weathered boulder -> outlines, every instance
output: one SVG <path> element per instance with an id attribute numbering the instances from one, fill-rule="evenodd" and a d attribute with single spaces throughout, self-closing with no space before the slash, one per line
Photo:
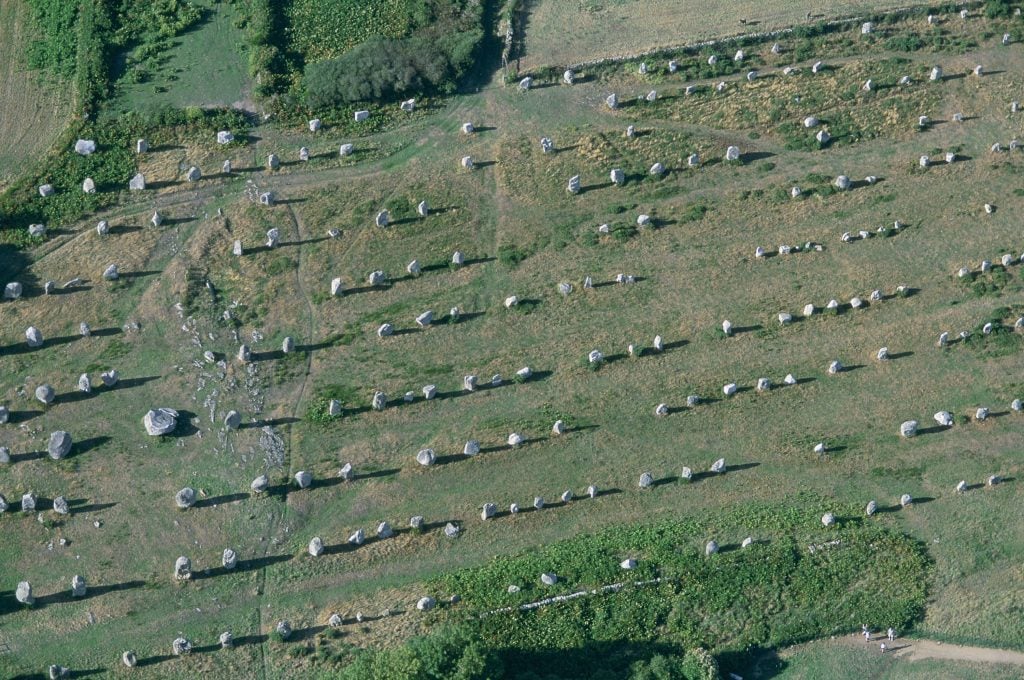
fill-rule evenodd
<path id="1" fill-rule="evenodd" d="M 46 405 L 51 404 L 55 398 L 55 391 L 49 384 L 44 384 L 37 387 L 34 394 L 37 400 Z"/>
<path id="2" fill-rule="evenodd" d="M 269 486 L 269 480 L 268 476 L 264 474 L 259 476 L 252 481 L 250 485 L 251 491 L 255 494 L 259 494 L 265 492 Z"/>
<path id="3" fill-rule="evenodd" d="M 194 489 L 190 487 L 185 487 L 178 491 L 175 497 L 175 503 L 179 509 L 187 509 L 194 505 L 196 501 L 196 493 Z"/>
<path id="4" fill-rule="evenodd" d="M 33 593 L 31 584 L 26 581 L 18 582 L 15 593 L 15 598 L 19 603 L 30 606 L 34 604 L 35 600 Z"/>
<path id="5" fill-rule="evenodd" d="M 169 434 L 175 430 L 177 426 L 178 411 L 170 408 L 150 409 L 144 416 L 143 421 L 145 427 L 148 434 L 152 436 L 156 436 Z"/>
<path id="6" fill-rule="evenodd" d="M 185 556 L 181 556 L 175 561 L 174 572 L 174 579 L 181 581 L 191 579 L 191 562 L 189 558 Z"/>
<path id="7" fill-rule="evenodd" d="M 916 436 L 918 427 L 918 421 L 914 420 L 904 421 L 900 426 L 900 433 L 903 438 L 910 438 Z"/>
<path id="8" fill-rule="evenodd" d="M 59 460 L 67 456 L 71 450 L 73 445 L 73 441 L 71 435 L 65 431 L 56 431 L 50 434 L 47 449 L 49 457 L 54 460 Z"/>
<path id="9" fill-rule="evenodd" d="M 224 569 L 229 571 L 235 569 L 238 563 L 238 557 L 235 551 L 229 547 L 222 551 L 222 566 Z"/>

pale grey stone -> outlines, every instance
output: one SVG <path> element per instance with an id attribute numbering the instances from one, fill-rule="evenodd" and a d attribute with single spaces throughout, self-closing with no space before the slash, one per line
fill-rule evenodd
<path id="1" fill-rule="evenodd" d="M 55 398 L 55 392 L 51 386 L 47 384 L 44 384 L 37 387 L 34 394 L 37 400 L 46 405 L 51 404 Z"/>
<path id="2" fill-rule="evenodd" d="M 225 570 L 231 570 L 235 569 L 238 563 L 238 557 L 235 551 L 230 548 L 226 548 L 222 553 L 222 565 Z"/>
<path id="3" fill-rule="evenodd" d="M 103 272 L 102 277 L 104 280 L 113 281 L 119 279 L 119 270 L 118 265 L 114 264 L 110 264 Z"/>
<path id="4" fill-rule="evenodd" d="M 311 486 L 313 479 L 312 475 L 309 471 L 301 470 L 295 473 L 294 478 L 296 485 L 301 489 L 305 489 Z"/>
<path id="5" fill-rule="evenodd" d="M 833 513 L 827 511 L 821 518 L 821 522 L 825 527 L 829 527 L 835 524 L 836 519 Z"/>
<path id="6" fill-rule="evenodd" d="M 196 503 L 196 491 L 190 487 L 184 487 L 175 495 L 175 503 L 179 509 L 187 509 Z"/>
<path id="7" fill-rule="evenodd" d="M 705 549 L 705 555 L 710 556 L 717 553 L 719 549 L 717 542 L 713 540 L 707 542 Z"/>
<path id="8" fill-rule="evenodd" d="M 376 391 L 373 396 L 371 405 L 374 410 L 381 411 L 385 410 L 387 398 L 386 394 L 380 391 Z"/>
<path id="9" fill-rule="evenodd" d="M 70 515 L 70 507 L 66 497 L 61 495 L 54 498 L 53 501 L 53 509 L 56 514 L 63 515 Z"/>
<path id="10" fill-rule="evenodd" d="M 640 488 L 648 488 L 652 486 L 654 481 L 652 476 L 649 472 L 645 472 L 640 476 L 639 485 Z"/>
<path id="11" fill-rule="evenodd" d="M 41 347 L 44 343 L 43 337 L 40 331 L 35 326 L 31 326 L 26 329 L 25 334 L 26 341 L 29 347 L 34 348 Z"/>
<path id="12" fill-rule="evenodd" d="M 73 441 L 71 435 L 65 431 L 56 431 L 51 433 L 48 444 L 47 449 L 49 457 L 54 460 L 60 460 L 67 456 L 70 452 L 73 445 Z"/>
<path id="13" fill-rule="evenodd" d="M 191 579 L 191 562 L 189 558 L 185 556 L 181 556 L 175 561 L 174 574 L 175 579 L 180 581 Z"/>
<path id="14" fill-rule="evenodd" d="M 913 437 L 917 434 L 918 424 L 917 420 L 910 420 L 902 423 L 900 427 L 900 434 L 905 438 L 909 438 Z"/>
<path id="15" fill-rule="evenodd" d="M 420 450 L 416 455 L 416 460 L 420 465 L 425 467 L 433 465 L 436 460 L 436 456 L 432 448 L 426 448 Z"/>
<path id="16" fill-rule="evenodd" d="M 150 409 L 144 416 L 143 421 L 145 427 L 148 434 L 152 436 L 166 435 L 174 431 L 177 426 L 178 411 L 168 408 Z"/>

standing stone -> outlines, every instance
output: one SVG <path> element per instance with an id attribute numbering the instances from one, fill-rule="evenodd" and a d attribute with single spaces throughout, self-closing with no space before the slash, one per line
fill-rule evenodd
<path id="1" fill-rule="evenodd" d="M 725 160 L 728 162 L 738 161 L 740 157 L 740 152 L 738 147 L 734 146 L 729 146 L 726 153 Z"/>
<path id="2" fill-rule="evenodd" d="M 610 171 L 610 179 L 613 184 L 620 186 L 624 183 L 625 179 L 625 173 L 620 169 L 617 168 Z"/>
<path id="3" fill-rule="evenodd" d="M 101 373 L 101 380 L 106 388 L 113 387 L 118 383 L 119 377 L 118 373 L 115 368 Z"/>
<path id="4" fill-rule="evenodd" d="M 377 227 L 387 227 L 390 221 L 390 216 L 389 211 L 385 209 L 378 212 L 375 219 L 375 223 Z"/>
<path id="5" fill-rule="evenodd" d="M 35 326 L 30 326 L 25 332 L 26 342 L 30 348 L 37 348 L 42 346 L 44 342 L 41 332 Z"/>
<path id="6" fill-rule="evenodd" d="M 497 510 L 496 506 L 492 503 L 484 503 L 481 513 L 481 519 L 486 520 L 491 518 L 495 515 Z"/>
<path id="7" fill-rule="evenodd" d="M 222 168 L 222 174 L 226 175 L 230 175 L 232 172 L 232 163 L 230 159 L 223 161 Z"/>
<path id="8" fill-rule="evenodd" d="M 430 209 L 428 202 L 424 200 L 417 205 L 417 214 L 421 217 L 425 218 L 429 215 Z"/>
<path id="9" fill-rule="evenodd" d="M 383 411 L 386 406 L 386 401 L 387 399 L 386 394 L 380 391 L 376 391 L 372 398 L 372 409 L 379 411 Z"/>
<path id="10" fill-rule="evenodd" d="M 47 384 L 36 387 L 35 394 L 36 399 L 45 405 L 51 404 L 55 398 L 55 392 L 51 386 Z"/>
<path id="11" fill-rule="evenodd" d="M 144 415 L 143 422 L 148 434 L 152 436 L 157 436 L 169 434 L 174 431 L 177 425 L 178 412 L 173 409 L 167 408 L 162 408 L 158 409 L 151 409 Z"/>
<path id="12" fill-rule="evenodd" d="M 220 634 L 218 639 L 220 644 L 222 648 L 231 648 L 233 645 L 233 634 L 229 631 L 225 631 Z"/>
<path id="13" fill-rule="evenodd" d="M 525 438 L 521 435 L 514 432 L 508 435 L 507 442 L 508 446 L 515 448 L 521 445 L 525 442 Z"/>
<path id="14" fill-rule="evenodd" d="M 137 663 L 137 657 L 134 651 L 129 650 L 122 653 L 122 663 L 126 666 L 130 668 L 134 668 Z"/>
<path id="15" fill-rule="evenodd" d="M 82 337 L 91 337 L 91 329 L 88 323 L 82 321 L 79 326 L 79 332 Z"/>
<path id="16" fill-rule="evenodd" d="M 719 549 L 717 542 L 713 540 L 709 540 L 705 547 L 705 555 L 710 556 L 717 553 Z"/>
<path id="17" fill-rule="evenodd" d="M 301 147 L 299 151 L 299 159 L 304 162 L 308 162 L 310 158 L 310 150 L 306 147 Z"/>
<path id="18" fill-rule="evenodd" d="M 175 495 L 175 503 L 179 509 L 187 509 L 194 505 L 196 501 L 196 491 L 190 487 L 184 487 Z"/>
<path id="19" fill-rule="evenodd" d="M 362 529 L 358 529 L 352 534 L 351 534 L 347 540 L 348 543 L 352 545 L 361 545 L 365 540 L 365 534 Z"/>
<path id="20" fill-rule="evenodd" d="M 26 581 L 23 581 L 18 583 L 15 593 L 16 600 L 22 604 L 30 606 L 34 604 L 35 600 L 32 591 L 32 587 L 30 583 Z"/>
<path id="21" fill-rule="evenodd" d="M 930 75 L 930 81 L 939 81 L 943 79 L 943 71 L 940 66 L 936 66 L 931 69 Z"/>
<path id="22" fill-rule="evenodd" d="M 901 437 L 908 438 L 914 437 L 917 433 L 918 425 L 918 421 L 914 420 L 902 422 L 900 429 Z"/>
<path id="23" fill-rule="evenodd" d="M 181 556 L 175 561 L 174 574 L 175 580 L 182 581 L 191 579 L 191 562 L 189 558 L 185 556 Z"/>
<path id="24" fill-rule="evenodd" d="M 308 121 L 308 128 L 311 133 L 315 133 L 319 131 L 322 127 L 322 120 L 314 118 Z"/>
<path id="25" fill-rule="evenodd" d="M 37 496 L 31 491 L 23 494 L 21 501 L 21 508 L 22 512 L 31 512 L 36 510 Z"/>
<path id="26" fill-rule="evenodd" d="M 430 384 L 432 385 L 427 385 L 422 388 L 422 391 L 426 400 L 430 400 L 436 397 L 437 393 L 437 389 L 436 385 Z"/>
<path id="27" fill-rule="evenodd" d="M 71 507 L 68 503 L 68 499 L 62 496 L 57 496 L 53 501 L 53 511 L 59 515 L 71 515 Z"/>
<path id="28" fill-rule="evenodd" d="M 465 257 L 462 252 L 457 250 L 453 253 L 451 261 L 453 265 L 458 267 L 463 265 L 465 261 Z"/>
<path id="29" fill-rule="evenodd" d="M 552 573 L 541 573 L 541 580 L 544 585 L 552 586 L 558 584 L 558 578 L 556 574 Z"/>
<path id="30" fill-rule="evenodd" d="M 645 472 L 640 476 L 639 483 L 639 487 L 642 489 L 648 488 L 652 486 L 654 481 L 652 476 L 649 472 Z"/>
<path id="31" fill-rule="evenodd" d="M 267 475 L 260 475 L 251 482 L 250 487 L 251 491 L 255 494 L 259 494 L 265 492 L 270 484 Z"/>
<path id="32" fill-rule="evenodd" d="M 425 467 L 433 465 L 436 459 L 436 456 L 433 450 L 434 449 L 426 448 L 419 451 L 416 455 L 416 460 L 420 465 Z"/>
<path id="33" fill-rule="evenodd" d="M 314 537 L 308 542 L 307 550 L 310 556 L 314 557 L 318 557 L 322 555 L 324 551 L 324 545 L 322 539 L 319 537 Z"/>
<path id="34" fill-rule="evenodd" d="M 237 355 L 238 361 L 242 363 L 249 363 L 251 360 L 251 351 L 250 347 L 246 344 L 242 344 L 239 348 Z"/>
<path id="35" fill-rule="evenodd" d="M 567 186 L 566 191 L 571 194 L 575 195 L 579 193 L 581 189 L 581 180 L 579 175 L 575 175 L 570 178 Z"/>
<path id="36" fill-rule="evenodd" d="M 71 435 L 64 431 L 54 431 L 50 436 L 47 449 L 49 457 L 54 460 L 60 460 L 67 456 L 71 450 L 73 443 Z"/>
<path id="37" fill-rule="evenodd" d="M 313 479 L 312 475 L 309 471 L 301 470 L 295 473 L 294 478 L 296 485 L 301 489 L 305 489 L 311 486 Z"/>
<path id="38" fill-rule="evenodd" d="M 222 553 L 222 566 L 224 569 L 229 571 L 235 569 L 238 563 L 238 557 L 235 551 L 230 548 L 226 548 Z"/>
<path id="39" fill-rule="evenodd" d="M 834 186 L 841 191 L 848 190 L 851 186 L 851 181 L 848 176 L 844 175 L 838 175 L 834 183 Z"/>
<path id="40" fill-rule="evenodd" d="M 468 170 L 473 170 L 474 166 L 473 160 L 471 156 L 465 156 L 461 158 L 460 164 L 462 168 Z"/>
<path id="41" fill-rule="evenodd" d="M 469 122 L 465 122 L 461 127 L 463 134 L 472 134 L 475 130 L 473 123 Z"/>
<path id="42" fill-rule="evenodd" d="M 821 520 L 822 526 L 829 527 L 835 524 L 836 519 L 833 513 L 827 512 L 822 516 Z"/>
<path id="43" fill-rule="evenodd" d="M 87 590 L 86 580 L 80 575 L 76 575 L 72 577 L 71 586 L 71 593 L 72 597 L 85 597 Z"/>
<path id="44" fill-rule="evenodd" d="M 266 247 L 272 249 L 278 246 L 280 236 L 280 231 L 276 228 L 272 228 L 266 232 Z"/>
<path id="45" fill-rule="evenodd" d="M 913 500 L 910 494 L 903 494 L 900 498 L 900 507 L 906 507 L 912 505 Z"/>
<path id="46" fill-rule="evenodd" d="M 119 269 L 117 264 L 111 264 L 106 268 L 102 274 L 102 279 L 109 281 L 113 281 L 119 279 Z"/>
<path id="47" fill-rule="evenodd" d="M 172 643 L 172 651 L 175 656 L 189 655 L 192 650 L 192 643 L 187 639 L 183 637 L 177 637 Z"/>
<path id="48" fill-rule="evenodd" d="M 478 441 L 474 440 L 469 440 L 464 444 L 463 454 L 467 456 L 474 456 L 480 454 L 480 445 Z"/>
<path id="49" fill-rule="evenodd" d="M 350 143 L 345 143 L 347 144 L 342 144 L 339 148 L 339 157 L 346 157 L 352 155 L 354 152 L 354 145 Z"/>
<path id="50" fill-rule="evenodd" d="M 868 502 L 868 503 L 865 509 L 865 514 L 869 517 L 873 515 L 877 510 L 877 505 L 876 501 L 872 500 Z"/>
<path id="51" fill-rule="evenodd" d="M 277 170 L 280 166 L 280 160 L 276 154 L 270 153 L 267 158 L 267 168 L 270 170 Z"/>

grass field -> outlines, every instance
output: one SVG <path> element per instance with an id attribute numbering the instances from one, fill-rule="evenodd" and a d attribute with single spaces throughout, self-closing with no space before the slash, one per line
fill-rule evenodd
<path id="1" fill-rule="evenodd" d="M 544 66 L 560 66 L 613 57 L 623 57 L 662 48 L 684 45 L 725 36 L 777 30 L 804 23 L 808 11 L 818 20 L 855 16 L 860 13 L 905 7 L 928 3 L 893 0 L 828 0 L 810 5 L 777 0 L 754 2 L 738 2 L 734 0 L 714 0 L 698 3 L 681 3 L 668 0 L 581 0 L 577 3 L 554 0 L 532 0 L 528 5 L 525 46 L 520 68 L 526 71 Z"/>
<path id="2" fill-rule="evenodd" d="M 682 94 L 682 84 L 624 66 L 572 87 L 543 84 L 525 94 L 497 85 L 425 108 L 405 124 L 365 136 L 331 125 L 317 135 L 264 125 L 230 149 L 192 138 L 161 144 L 138 163 L 159 187 L 57 234 L 30 254 L 31 265 L 2 270 L 27 288 L 26 298 L 2 304 L 0 399 L 13 413 L 0 438 L 15 456 L 0 472 L 0 493 L 14 505 L 25 491 L 71 500 L 71 516 L 0 515 L 0 676 L 38 673 L 54 662 L 101 677 L 121 677 L 120 654 L 132 648 L 142 662 L 139 678 L 330 677 L 358 646 L 392 646 L 460 611 L 417 612 L 414 604 L 446 574 L 601 530 L 711 517 L 677 549 L 695 554 L 711 536 L 726 547 L 750 535 L 801 550 L 836 536 L 815 519 L 831 509 L 849 524 L 871 498 L 883 511 L 861 523 L 913 539 L 929 554 L 926 607 L 912 634 L 980 646 L 1022 649 L 1021 415 L 1008 408 L 1024 391 L 1019 371 L 1024 334 L 979 331 L 989 318 L 1010 325 L 1024 313 L 1022 265 L 961 281 L 955 271 L 1024 250 L 1019 231 L 1021 151 L 990 153 L 1023 132 L 1008 103 L 1024 88 L 1022 43 L 998 44 L 1007 24 L 974 21 L 978 47 L 968 53 L 910 53 L 899 66 L 914 74 L 941 62 L 949 78 L 860 94 L 864 77 L 890 78 L 894 65 L 877 47 L 847 53 L 823 74 L 782 77 L 767 44 L 748 49 L 765 73 L 753 83 L 732 75 L 726 92 Z M 767 659 L 713 646 L 723 669 L 749 677 L 1013 677 L 976 666 L 900 659 L 814 644 Z M 795 150 L 793 124 L 812 114 L 828 120 L 844 110 L 857 112 L 842 124 L 860 133 L 821 150 Z M 780 326 L 776 315 L 876 291 L 885 299 Z M 412 515 L 423 515 L 428 528 L 348 549 L 345 539 L 384 520 L 403 530 Z M 742 508 L 757 504 L 798 506 L 807 519 L 793 527 L 742 519 Z M 147 437 L 140 421 L 147 409 L 162 405 L 183 414 L 175 436 Z M 70 431 L 80 446 L 63 462 L 36 455 L 57 428 Z M 116 367 L 122 386 L 77 393 L 77 376 Z M 549 501 L 543 510 L 480 520 L 482 504 L 531 506 L 535 495 Z M 724 456 L 731 472 L 686 485 L 677 478 L 685 465 L 702 472 Z M 896 222 L 907 225 L 899 234 L 843 243 L 839 236 Z M 815 108 L 761 116 L 766 101 L 798 97 Z M 808 243 L 824 248 L 757 260 L 753 249 Z M 33 610 L 16 606 L 12 593 L 20 580 L 30 580 L 40 601 Z M 171 572 L 179 554 L 191 557 L 196 579 L 175 584 Z M 173 495 L 186 485 L 199 492 L 199 506 L 178 512 Z M 270 209 L 245 198 L 249 180 L 279 199 Z M 921 170 L 917 158 L 949 150 L 962 160 Z M 61 596 L 80 573 L 94 590 L 84 601 Z M 170 642 L 181 633 L 195 642 L 196 654 L 173 659 Z M 976 337 L 938 349 L 939 332 L 971 329 Z M 84 286 L 44 297 L 43 283 L 85 278 Z M 590 483 L 611 493 L 561 504 L 555 501 L 568 488 L 579 498 Z M 59 398 L 45 408 L 31 396 L 41 383 L 53 384 Z M 298 635 L 284 643 L 270 635 L 279 619 L 289 619 Z M 467 393 L 461 383 L 469 374 L 504 384 Z M 23 332 L 37 325 L 49 344 L 28 352 Z M 898 425 L 911 417 L 923 423 L 920 437 L 900 439 Z M 248 483 L 266 471 L 275 489 L 254 498 Z M 220 570 L 221 552 L 231 546 L 241 559 L 234 574 Z M 300 469 L 314 473 L 313 488 L 284 490 Z M 229 408 L 243 413 L 243 428 L 228 432 L 221 423 Z M 865 583 L 856 594 L 883 599 L 892 585 Z M 958 417 L 948 431 L 929 427 L 940 409 Z M 390 276 L 387 286 L 367 286 L 367 274 L 380 268 Z M 841 172 L 857 182 L 849 192 L 829 188 Z M 414 455 L 429 446 L 439 464 L 420 467 Z M 181 174 L 197 162 L 205 179 L 188 185 Z M 420 330 L 413 319 L 428 308 L 439 322 Z M 239 644 L 220 651 L 217 635 L 230 628 Z M 324 422 L 328 400 L 340 400 L 344 415 Z M 329 547 L 318 559 L 305 552 L 315 535 Z M 280 248 L 261 248 L 269 228 L 280 229 Z M 331 612 L 346 617 L 340 632 L 324 630 Z M 277 173 L 262 170 L 269 152 L 285 161 Z M 739 163 L 720 161 L 731 143 L 743 151 Z M 597 371 L 585 359 L 595 348 L 608 358 Z M 585 191 L 572 197 L 564 187 L 578 173 Z M 234 359 L 243 341 L 254 350 L 248 365 Z M 124 274 L 116 283 L 100 277 L 111 262 Z M 480 456 L 460 455 L 468 439 L 480 441 Z M 612 167 L 625 170 L 624 187 L 607 182 Z M 373 226 L 382 207 L 391 210 L 391 227 Z M 385 411 L 369 408 L 377 390 L 388 395 Z M 450 520 L 463 528 L 454 541 L 440 530 Z M 610 112 L 603 101 L 614 90 L 624 105 Z M 338 146 L 353 141 L 358 153 L 339 160 Z M 277 352 L 287 335 L 299 346 L 293 355 Z M 234 176 L 217 173 L 223 158 L 235 160 Z M 92 228 L 102 216 L 112 233 L 101 239 Z M 521 448 L 504 445 L 512 431 L 527 437 Z M 777 386 L 764 394 L 752 389 L 760 376 Z M 336 476 L 346 462 L 358 473 L 351 482 Z M 635 228 L 640 213 L 654 217 L 654 228 Z M 414 213 L 421 199 L 434 209 L 425 220 Z M 76 337 L 80 320 L 93 326 L 93 337 Z M 619 273 L 641 277 L 635 284 L 612 284 Z M 431 383 L 441 394 L 428 402 L 419 390 Z M 541 136 L 552 137 L 556 153 L 541 153 Z M 526 365 L 535 376 L 521 383 L 511 377 Z M 661 179 L 647 173 L 655 161 L 669 168 Z M 738 332 L 726 339 L 718 329 L 726 318 Z M 983 405 L 993 413 L 984 423 L 970 418 Z M 377 338 L 381 323 L 394 323 L 395 335 Z M 465 253 L 465 266 L 449 267 L 455 249 Z M 721 388 L 732 381 L 743 390 L 725 399 Z M 458 169 L 465 154 L 476 159 L 473 172 Z M 315 157 L 308 165 L 296 160 L 301 145 Z M 685 166 L 694 150 L 704 159 L 699 169 Z M 404 273 L 413 258 L 423 265 L 419 276 Z M 665 352 L 649 351 L 656 334 L 664 338 Z M 148 223 L 157 208 L 166 220 L 159 229 Z M 661 483 L 638 489 L 643 471 Z M 349 292 L 331 298 L 335 276 Z M 656 86 L 658 102 L 636 102 Z M 726 609 L 710 629 L 742 611 Z M 649 350 L 629 359 L 628 343 Z M 841 633 L 860 629 L 852 614 Z M 989 76 L 966 75 L 981 62 Z M 904 492 L 918 501 L 898 510 Z M 829 375 L 833 359 L 849 369 Z M 549 434 L 559 418 L 569 431 Z M 919 132 L 919 114 L 935 122 Z M 247 254 L 230 255 L 237 238 Z M 884 345 L 894 359 L 874 359 Z M 1006 483 L 984 487 L 994 473 Z M 460 322 L 444 320 L 457 305 Z"/>
<path id="3" fill-rule="evenodd" d="M 173 47 L 161 55 L 161 66 L 140 82 L 133 82 L 128 73 L 115 73 L 114 94 L 104 114 L 114 116 L 127 111 L 149 111 L 163 106 L 184 107 L 190 106 L 211 107 L 221 106 L 252 109 L 246 63 L 246 55 L 240 48 L 243 42 L 242 32 L 235 27 L 236 10 L 231 4 L 217 0 L 199 0 L 192 3 L 204 9 L 204 16 L 198 25 L 173 39 Z"/>
<path id="4" fill-rule="evenodd" d="M 0 191 L 22 171 L 25 163 L 32 163 L 45 152 L 65 127 L 73 107 L 73 96 L 69 89 L 57 83 L 44 83 L 40 74 L 29 71 L 25 59 L 25 50 L 31 38 L 31 12 L 22 0 L 13 0 L 0 5 Z"/>

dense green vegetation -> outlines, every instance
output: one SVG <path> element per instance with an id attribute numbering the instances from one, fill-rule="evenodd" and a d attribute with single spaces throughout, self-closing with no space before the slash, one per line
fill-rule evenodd
<path id="1" fill-rule="evenodd" d="M 822 528 L 819 521 L 824 504 L 803 498 L 797 507 L 757 506 L 719 516 L 615 529 L 568 540 L 518 555 L 499 557 L 482 567 L 454 572 L 434 580 L 429 587 L 442 601 L 452 592 L 461 595 L 461 603 L 441 611 L 446 624 L 433 633 L 394 649 L 360 653 L 340 677 L 349 678 L 389 677 L 406 679 L 511 677 L 520 680 L 566 680 L 580 678 L 655 680 L 700 680 L 719 677 L 717 663 L 708 651 L 744 655 L 758 649 L 786 645 L 853 630 L 865 623 L 874 628 L 905 627 L 923 614 L 928 563 L 922 546 L 910 538 L 854 518 L 855 508 L 835 528 Z M 614 590 L 528 610 L 493 611 L 613 584 L 621 584 Z M 705 558 L 703 544 L 714 536 L 723 542 L 721 552 Z M 558 574 L 558 585 L 545 587 L 538 579 L 542 571 Z M 753 546 L 741 549 L 738 544 L 748 530 L 760 538 Z M 618 564 L 627 557 L 638 560 L 635 571 L 623 571 Z"/>

